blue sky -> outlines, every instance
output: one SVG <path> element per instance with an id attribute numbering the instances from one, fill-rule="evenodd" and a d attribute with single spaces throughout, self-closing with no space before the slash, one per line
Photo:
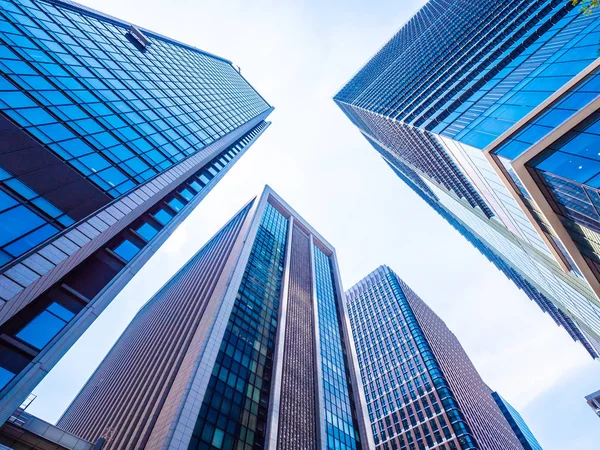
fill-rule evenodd
<path id="1" fill-rule="evenodd" d="M 420 1 L 356 0 L 295 1 L 289 0 L 175 0 L 159 2 L 152 0 L 82 0 L 84 4 L 225 57 L 241 67 L 242 72 L 276 109 L 272 116 L 273 126 L 267 131 L 125 289 L 34 392 L 39 396 L 29 409 L 49 421 L 56 421 L 142 304 L 248 200 L 268 183 L 336 247 L 346 289 L 382 263 L 391 266 L 447 323 L 465 347 L 485 381 L 519 409 L 545 450 L 597 450 L 600 439 L 600 423 L 582 397 L 600 388 L 600 364 L 592 361 L 585 351 L 409 189 L 389 169 L 334 104 L 331 97 L 388 38 L 424 3 Z"/>

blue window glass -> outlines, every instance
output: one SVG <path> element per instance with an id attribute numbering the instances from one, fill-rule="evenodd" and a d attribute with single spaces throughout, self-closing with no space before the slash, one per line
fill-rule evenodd
<path id="1" fill-rule="evenodd" d="M 140 248 L 128 240 L 125 240 L 114 249 L 114 252 L 126 261 L 130 261 L 140 250 Z"/>
<path id="2" fill-rule="evenodd" d="M 171 214 L 166 211 L 162 209 L 158 210 L 153 216 L 157 221 L 163 225 L 167 224 L 173 217 Z"/>
<path id="3" fill-rule="evenodd" d="M 190 184 L 192 188 L 199 192 L 201 191 L 202 187 L 198 182 L 194 181 L 193 180 Z"/>
<path id="4" fill-rule="evenodd" d="M 11 261 L 13 259 L 9 255 L 2 251 L 0 251 L 0 266 L 1 266 Z"/>
<path id="5" fill-rule="evenodd" d="M 98 172 L 110 166 L 109 162 L 96 153 L 79 158 L 79 160 L 94 172 Z"/>
<path id="6" fill-rule="evenodd" d="M 151 225 L 147 223 L 145 223 L 139 227 L 136 231 L 138 234 L 148 241 L 149 241 L 156 235 L 158 231 Z"/>
<path id="7" fill-rule="evenodd" d="M 598 159 L 598 154 L 600 150 L 600 135 L 598 135 L 587 133 L 581 133 L 560 147 L 561 151 L 588 157 L 595 159 Z"/>
<path id="8" fill-rule="evenodd" d="M 194 194 L 188 189 L 183 189 L 179 192 L 180 194 L 180 195 L 188 201 L 189 201 L 193 198 Z"/>
<path id="9" fill-rule="evenodd" d="M 74 137 L 73 133 L 68 130 L 67 128 L 62 125 L 58 124 L 53 124 L 49 125 L 42 126 L 38 129 L 55 141 L 60 141 L 73 138 Z"/>
<path id="10" fill-rule="evenodd" d="M 18 206 L 18 207 L 11 209 L 0 214 L 0 245 L 3 245 L 44 224 L 44 220 L 24 206 Z"/>
<path id="11" fill-rule="evenodd" d="M 30 108 L 28 109 L 20 109 L 19 113 L 33 125 L 42 125 L 51 123 L 56 121 L 50 115 L 40 108 Z"/>
<path id="12" fill-rule="evenodd" d="M 0 99 L 13 108 L 27 107 L 31 106 L 35 106 L 35 103 L 25 95 L 22 93 L 14 91 L 9 92 L 0 92 Z"/>
<path id="13" fill-rule="evenodd" d="M 541 163 L 537 165 L 538 169 L 559 175 L 569 179 L 583 183 L 600 172 L 600 162 L 557 151 L 547 158 Z"/>
<path id="14" fill-rule="evenodd" d="M 46 240 L 48 238 L 56 234 L 59 230 L 50 224 L 49 223 L 5 247 L 5 251 L 15 257 L 19 256 Z"/>
<path id="15" fill-rule="evenodd" d="M 74 317 L 73 313 L 57 303 L 52 303 L 48 308 L 37 316 L 15 335 L 20 339 L 35 348 L 40 350 L 58 334 L 70 320 Z"/>
<path id="16" fill-rule="evenodd" d="M 1 389 L 5 386 L 14 378 L 15 374 L 6 369 L 2 367 L 0 367 L 0 389 Z"/>
<path id="17" fill-rule="evenodd" d="M 46 200 L 41 197 L 39 197 L 31 201 L 33 204 L 40 209 L 52 217 L 57 217 L 63 214 L 61 210 L 56 207 Z"/>
<path id="18" fill-rule="evenodd" d="M 184 207 L 184 204 L 182 202 L 175 198 L 173 198 L 167 202 L 169 206 L 178 212 Z"/>
<path id="19" fill-rule="evenodd" d="M 38 195 L 30 188 L 23 183 L 18 180 L 13 178 L 4 182 L 8 186 L 20 195 L 27 199 L 32 199 Z"/>
<path id="20" fill-rule="evenodd" d="M 0 190 L 0 211 L 3 211 L 9 208 L 17 205 L 17 202 L 10 196 L 4 192 Z"/>

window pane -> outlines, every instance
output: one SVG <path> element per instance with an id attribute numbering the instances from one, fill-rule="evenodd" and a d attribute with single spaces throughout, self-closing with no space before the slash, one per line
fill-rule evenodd
<path id="1" fill-rule="evenodd" d="M 17 202 L 10 196 L 2 191 L 0 191 L 0 211 L 6 210 L 10 207 L 18 205 L 17 204 Z"/>
<path id="2" fill-rule="evenodd" d="M 184 206 L 182 202 L 175 198 L 170 200 L 167 203 L 176 211 L 180 211 L 183 207 Z"/>
<path id="3" fill-rule="evenodd" d="M 141 249 L 131 242 L 127 240 L 125 240 L 117 247 L 114 250 L 115 253 L 127 261 L 130 261 Z"/>
<path id="4" fill-rule="evenodd" d="M 75 314 L 66 308 L 59 304 L 54 302 L 46 309 L 67 322 L 71 320 L 75 315 Z"/>
<path id="5" fill-rule="evenodd" d="M 0 389 L 1 389 L 9 383 L 15 375 L 16 374 L 14 374 L 8 370 L 2 367 L 0 367 Z"/>
<path id="6" fill-rule="evenodd" d="M 180 191 L 180 195 L 184 198 L 189 201 L 193 198 L 193 195 L 190 190 L 186 189 L 184 189 Z"/>
<path id="7" fill-rule="evenodd" d="M 19 256 L 57 233 L 58 229 L 51 225 L 48 224 L 20 239 L 7 246 L 4 250 L 14 256 Z"/>
<path id="8" fill-rule="evenodd" d="M 6 244 L 8 242 L 19 237 L 43 224 L 44 220 L 22 205 L 0 214 L 0 245 Z"/>
<path id="9" fill-rule="evenodd" d="M 158 232 L 154 227 L 147 223 L 145 223 L 136 230 L 138 234 L 148 241 L 152 239 L 157 233 Z"/>
<path id="10" fill-rule="evenodd" d="M 162 210 L 162 209 L 158 211 L 153 215 L 155 219 L 163 225 L 164 225 L 170 221 L 173 217 L 172 215 L 164 210 Z"/>
<path id="11" fill-rule="evenodd" d="M 59 333 L 61 329 L 65 326 L 66 322 L 48 311 L 44 311 L 35 318 L 19 332 L 16 336 L 20 339 L 34 347 L 41 350 L 51 339 Z"/>

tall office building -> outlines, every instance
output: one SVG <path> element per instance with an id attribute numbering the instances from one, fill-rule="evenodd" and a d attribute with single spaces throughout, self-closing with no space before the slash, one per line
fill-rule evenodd
<path id="1" fill-rule="evenodd" d="M 599 87 L 598 76 L 600 41 L 600 10 L 587 15 L 565 0 L 510 0 L 504 1 L 432 0 L 419 10 L 334 97 L 336 103 L 398 176 L 460 232 L 575 339 L 581 341 L 594 358 L 600 351 L 600 275 L 599 155 L 595 149 L 600 141 L 596 123 Z"/>
<path id="2" fill-rule="evenodd" d="M 346 292 L 348 308 L 369 416 L 377 450 L 411 450 L 428 448 L 438 450 L 522 450 L 521 444 L 491 396 L 491 392 L 480 376 L 457 339 L 440 318 L 387 266 L 382 265 Z"/>
<path id="3" fill-rule="evenodd" d="M 360 397 L 362 393 L 334 248 L 267 186 L 260 199 L 252 201 L 238 213 L 143 307 L 58 423 L 59 427 L 85 439 L 106 438 L 106 449 L 264 449 L 299 450 L 319 448 L 348 450 L 373 448 Z"/>
<path id="4" fill-rule="evenodd" d="M 497 392 L 492 392 L 491 394 L 496 403 L 519 440 L 524 450 L 542 450 L 541 446 L 535 437 L 518 411 Z"/>
<path id="5" fill-rule="evenodd" d="M 8 0 L 0 4 L 0 236 L 0 424 L 4 422 L 119 291 L 268 126 L 265 120 L 272 109 L 235 69 L 229 61 L 65 0 Z"/>

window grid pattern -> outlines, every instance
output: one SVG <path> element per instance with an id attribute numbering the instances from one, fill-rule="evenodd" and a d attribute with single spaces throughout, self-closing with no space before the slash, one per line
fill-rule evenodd
<path id="1" fill-rule="evenodd" d="M 354 450 L 360 448 L 360 441 L 356 419 L 353 413 L 355 409 L 353 404 L 350 379 L 346 362 L 347 353 L 344 348 L 342 333 L 340 329 L 340 313 L 338 307 L 331 260 L 320 248 L 314 245 L 314 254 L 320 349 L 320 357 L 322 364 L 322 378 L 324 394 L 324 410 L 326 429 L 326 443 L 327 449 L 336 450 Z"/>
<path id="2" fill-rule="evenodd" d="M 426 202 L 457 231 L 475 247 L 489 261 L 530 298 L 534 302 L 539 306 L 542 311 L 548 313 L 558 326 L 562 326 L 573 340 L 581 343 L 592 358 L 599 358 L 598 354 L 573 319 L 562 311 L 534 286 L 528 281 L 502 257 L 464 224 L 458 220 L 439 203 L 439 199 L 420 178 L 417 174 L 408 167 L 397 163 L 393 164 L 388 162 L 393 171 L 418 195 Z"/>
<path id="3" fill-rule="evenodd" d="M 219 449 L 252 450 L 264 447 L 273 363 L 273 357 L 278 321 L 279 298 L 281 288 L 288 220 L 271 205 L 267 203 L 252 249 L 246 269 L 233 308 L 188 449 Z"/>
<path id="4" fill-rule="evenodd" d="M 60 8 L 44 1 L 15 0 L 0 2 L 0 110 L 13 121 L 30 133 L 89 180 L 114 198 L 204 147 L 267 109 L 268 105 L 235 70 L 229 63 L 167 40 L 149 35 L 150 45 L 146 51 L 140 51 L 127 39 L 127 27 L 90 15 L 83 10 Z"/>
<path id="5" fill-rule="evenodd" d="M 600 310 L 596 305 L 595 296 L 584 281 L 577 277 L 568 275 L 561 267 L 551 261 L 540 256 L 529 247 L 517 239 L 505 229 L 465 208 L 463 204 L 434 185 L 429 185 L 439 199 L 442 206 L 458 220 L 484 241 L 491 248 L 511 264 L 520 274 L 534 285 L 559 308 L 569 315 L 575 318 L 578 323 L 585 324 L 587 330 L 593 330 L 595 334 L 600 332 Z"/>
<path id="6" fill-rule="evenodd" d="M 10 195 L 0 188 L 0 268 L 57 233 L 64 228 L 49 217 L 37 213 L 31 208 L 27 208 L 24 204 L 23 198 L 31 193 L 31 202 L 36 206 L 40 204 L 38 200 L 44 201 L 42 197 L 33 197 L 34 192 L 21 183 L 22 187 L 18 186 L 18 180 L 11 177 L 9 186 L 21 193 L 21 197 Z M 165 225 L 188 203 L 220 172 L 233 161 L 240 152 L 268 125 L 262 122 L 235 142 L 210 161 L 171 194 L 165 198 L 165 205 L 152 211 L 153 218 L 151 228 L 145 228 L 146 232 L 156 231 L 150 236 L 144 236 L 137 233 L 137 240 L 126 237 L 118 243 L 114 250 L 125 242 L 129 249 L 129 260 L 144 247 L 146 242 L 156 234 L 157 229 L 161 229 Z M 4 173 L 0 167 L 0 179 Z"/>
<path id="7" fill-rule="evenodd" d="M 574 221 L 600 233 L 600 157 L 597 152 L 600 144 L 600 113 L 596 112 L 583 122 L 568 132 L 542 152 L 539 156 L 528 164 L 539 174 L 543 183 L 550 192 L 552 197 L 560 206 L 560 212 Z"/>
<path id="8" fill-rule="evenodd" d="M 600 73 L 595 72 L 574 88 L 559 101 L 548 108 L 540 115 L 529 122 L 514 136 L 512 136 L 504 143 L 494 150 L 495 154 L 507 160 L 513 160 L 519 157 L 533 144 L 541 139 L 548 134 L 556 127 L 568 119 L 597 97 L 600 93 Z"/>
<path id="9" fill-rule="evenodd" d="M 501 196 L 495 204 L 473 174 L 463 168 L 463 163 L 447 142 L 479 150 L 484 148 L 571 80 L 596 59 L 600 43 L 600 10 L 586 16 L 570 3 L 559 0 L 520 0 L 500 2 L 468 2 L 450 0 L 438 10 L 439 2 L 423 9 L 412 19 L 335 95 L 334 100 L 351 121 L 391 165 L 405 165 L 413 171 L 407 179 L 422 178 L 422 182 L 435 184 L 435 194 L 440 187 L 444 194 L 439 200 L 428 200 L 447 212 L 446 216 L 457 219 L 501 257 L 559 310 L 572 317 L 597 340 L 599 335 L 597 299 L 576 269 L 566 274 L 523 219 L 525 215 L 511 209 L 515 201 L 505 202 Z M 576 88 L 558 105 L 539 117 L 540 123 L 531 123 L 500 149 L 512 160 L 572 114 L 596 99 L 600 92 L 595 75 Z M 595 207 L 587 186 L 586 197 L 569 199 L 570 214 L 579 220 L 565 225 L 588 256 L 600 247 L 600 234 L 582 224 L 595 221 Z M 595 161 L 570 153 L 563 158 L 563 164 L 571 176 L 595 176 Z M 497 181 L 495 171 L 485 159 L 480 166 L 473 156 L 465 155 L 466 163 L 481 170 L 482 180 L 491 185 Z M 433 151 L 429 145 L 415 144 L 415 130 L 421 131 L 442 145 L 442 151 Z M 491 217 L 505 208 L 518 220 L 518 230 Z M 557 183 L 558 174 L 552 174 L 554 184 L 561 184 L 561 201 L 565 202 L 565 177 Z M 591 268 L 600 274 L 600 255 L 592 255 Z M 578 339 L 582 334 L 578 328 L 568 327 L 569 334 Z M 581 339 L 591 355 L 597 354 L 586 339 Z M 432 11 L 438 11 L 428 20 L 417 22 L 417 17 L 425 17 Z M 479 208 L 492 220 L 481 220 Z M 404 46 L 401 36 L 410 37 Z M 551 177 L 549 169 L 542 177 Z"/>
<path id="10" fill-rule="evenodd" d="M 410 450 L 430 448 L 438 450 L 454 450 L 466 448 L 476 448 L 473 439 L 464 424 L 464 420 L 444 379 L 441 370 L 431 352 L 400 288 L 387 274 L 387 268 L 380 268 L 347 292 L 348 307 L 373 435 L 378 450 Z"/>
<path id="11" fill-rule="evenodd" d="M 520 414 L 501 396 L 497 392 L 493 392 L 492 395 L 496 403 L 514 431 L 522 445 L 524 450 L 542 450 L 541 446 L 533 434 Z"/>
<path id="12" fill-rule="evenodd" d="M 10 175 L 7 171 L 0 168 L 0 267 L 59 232 L 63 227 L 59 220 L 66 223 L 73 222 L 70 218 L 39 196 L 26 185 Z M 36 207 L 36 205 L 40 205 L 50 212 L 46 215 Z M 54 214 L 56 219 L 49 214 Z"/>
<path id="13" fill-rule="evenodd" d="M 265 122 L 262 122 L 210 161 L 201 169 L 189 178 L 150 210 L 142 215 L 128 227 L 108 242 L 107 246 L 97 251 L 103 252 L 107 251 L 110 255 L 119 260 L 123 268 L 144 248 L 152 241 L 169 222 L 186 208 L 196 195 L 205 189 L 208 183 L 228 164 L 267 126 Z M 50 336 L 42 345 L 34 345 L 33 341 L 29 342 L 19 338 L 19 330 L 5 332 L 10 335 L 17 338 L 30 347 L 27 358 L 33 358 L 55 335 Z M 51 328 L 45 323 L 33 321 L 25 325 L 30 335 L 41 336 L 51 332 Z M 7 361 L 0 361 L 0 376 L 3 370 L 10 370 L 4 366 Z M 179 209 L 174 209 L 171 205 L 175 199 L 181 206 Z M 63 316 L 65 323 L 69 322 L 74 316 L 69 317 Z M 15 373 L 11 377 L 5 376 L 6 384 L 14 377 Z M 0 190 L 0 205 L 4 199 Z M 105 279 L 106 285 L 111 279 Z M 87 298 L 80 292 L 81 298 Z M 1 230 L 3 222 L 0 222 Z M 61 330 L 57 329 L 55 334 Z M 4 386 L 0 384 L 0 389 Z"/>
<path id="14" fill-rule="evenodd" d="M 600 47 L 600 14 L 582 15 L 577 8 L 562 18 L 531 46 L 511 62 L 505 69 L 501 71 L 472 97 L 457 108 L 455 120 L 448 120 L 451 125 L 444 129 L 441 125 L 435 130 L 447 136 L 478 148 L 482 149 L 531 111 L 593 61 Z M 564 103 L 565 109 L 579 109 L 600 93 L 597 81 Z M 555 127 L 568 112 L 558 111 L 545 118 L 543 126 Z M 536 139 L 544 135 L 544 128 L 532 127 L 527 134 L 522 136 L 526 140 Z"/>
<path id="15" fill-rule="evenodd" d="M 475 5 L 469 2 L 457 0 L 448 2 L 442 15 L 422 32 L 413 34 L 413 40 L 408 46 L 400 48 L 393 61 L 373 59 L 361 72 L 373 65 L 378 65 L 376 78 L 368 86 L 360 83 L 360 73 L 347 84 L 358 84 L 363 88 L 360 94 L 349 97 L 343 94 L 345 87 L 334 99 L 405 122 L 431 129 L 436 123 L 427 124 L 431 117 L 443 111 L 447 114 L 475 92 L 511 59 L 535 40 L 531 38 L 545 22 L 569 7 L 558 0 L 553 1 L 541 0 L 537 1 L 479 2 Z M 410 21 L 402 29 L 414 27 Z M 499 63 L 498 69 L 491 69 L 490 65 Z M 444 119 L 443 115 L 435 118 L 436 122 Z"/>
<path id="16" fill-rule="evenodd" d="M 367 140 L 385 157 L 390 156 L 412 166 L 455 193 L 461 198 L 465 198 L 473 207 L 479 207 L 488 217 L 492 217 L 494 213 L 444 148 L 433 134 L 374 114 L 369 111 L 360 110 L 352 112 L 353 116 L 362 123 L 361 127 Z"/>

